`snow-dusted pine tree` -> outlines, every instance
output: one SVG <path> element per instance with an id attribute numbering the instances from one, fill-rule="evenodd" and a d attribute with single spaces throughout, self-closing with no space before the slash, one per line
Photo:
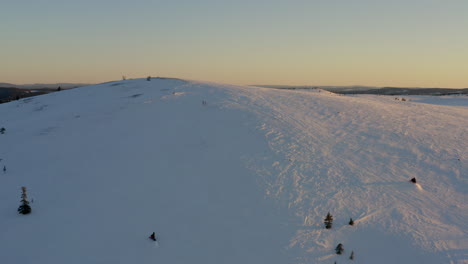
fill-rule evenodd
<path id="1" fill-rule="evenodd" d="M 339 243 L 335 250 L 337 252 L 335 253 L 341 255 L 344 250 L 343 246 L 340 242 L 340 245 Z"/>
<path id="2" fill-rule="evenodd" d="M 29 206 L 29 202 L 27 199 L 26 187 L 23 186 L 21 189 L 22 189 L 21 202 L 22 203 L 18 209 L 18 212 L 21 214 L 29 214 L 31 211 L 31 207 Z"/>
<path id="3" fill-rule="evenodd" d="M 353 226 L 354 224 L 354 222 L 352 218 L 350 218 L 349 225 Z"/>
<path id="4" fill-rule="evenodd" d="M 350 257 L 348 257 L 352 260 L 354 260 L 354 253 L 352 250 Z"/>
<path id="5" fill-rule="evenodd" d="M 324 222 L 326 229 L 331 229 L 332 227 L 333 221 L 333 217 L 330 213 L 329 211 L 325 219 L 324 218 Z"/>

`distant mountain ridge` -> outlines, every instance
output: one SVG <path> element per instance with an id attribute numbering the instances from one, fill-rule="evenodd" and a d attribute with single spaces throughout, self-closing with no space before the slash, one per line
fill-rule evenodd
<path id="1" fill-rule="evenodd" d="M 44 84 L 27 84 L 19 85 L 7 83 L 0 83 L 0 104 L 3 103 L 12 101 L 17 100 L 22 98 L 35 96 L 57 91 L 60 90 L 71 89 L 87 85 L 88 84 L 68 83 Z"/>
<path id="2" fill-rule="evenodd" d="M 407 87 L 383 87 L 361 86 L 357 85 L 351 86 L 296 86 L 274 85 L 254 85 L 260 87 L 280 89 L 302 89 L 321 89 L 340 94 L 365 94 L 388 95 L 436 95 L 434 96 L 443 95 L 468 94 L 468 88 L 429 88 Z"/>
<path id="3" fill-rule="evenodd" d="M 30 89 L 55 89 L 59 87 L 63 89 L 77 88 L 78 87 L 90 85 L 91 84 L 77 83 L 59 83 L 43 84 L 37 83 L 39 84 L 23 84 L 17 85 L 19 84 L 4 83 L 0 83 L 0 88 L 9 88 Z"/>
<path id="4" fill-rule="evenodd" d="M 389 87 L 384 87 L 380 88 L 375 88 L 358 90 L 348 89 L 342 89 L 338 88 L 334 89 L 327 89 L 330 91 L 335 93 L 344 94 L 365 94 L 388 95 L 431 95 L 436 96 L 445 95 L 468 94 L 468 88 L 461 89 L 443 88 L 411 88 Z"/>

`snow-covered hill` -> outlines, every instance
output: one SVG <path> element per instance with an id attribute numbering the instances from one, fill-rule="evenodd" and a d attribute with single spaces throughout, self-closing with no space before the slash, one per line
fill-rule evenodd
<path id="1" fill-rule="evenodd" d="M 0 127 L 6 127 L 6 134 L 0 134 L 0 168 L 6 167 L 6 172 L 0 171 L 0 263 L 192 263 L 339 263 L 468 263 L 468 211 L 467 200 L 468 98 L 458 97 L 455 105 L 437 99 L 404 101 L 385 96 L 341 96 L 320 90 L 300 91 L 247 87 L 170 79 L 138 79 L 99 84 L 22 100 L 0 105 Z M 26 185 L 33 212 L 29 215 L 17 215 L 22 186 Z M 334 217 L 333 229 L 326 230 L 322 222 L 329 211 Z M 344 246 L 344 255 L 336 255 L 334 249 L 341 242 Z M 154 231 L 160 240 L 156 244 L 147 238 Z M 347 225 L 350 218 L 354 218 L 355 226 Z M 419 184 L 408 182 L 414 176 Z M 355 259 L 348 259 L 353 250 Z"/>

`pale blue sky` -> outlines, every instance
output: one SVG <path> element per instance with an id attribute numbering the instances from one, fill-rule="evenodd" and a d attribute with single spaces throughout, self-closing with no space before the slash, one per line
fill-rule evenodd
<path id="1" fill-rule="evenodd" d="M 26 83 L 37 82 L 99 82 L 118 79 L 124 74 L 129 78 L 151 76 L 166 76 L 244 84 L 361 85 L 447 87 L 468 87 L 468 0 L 382 0 L 262 1 L 257 0 L 219 1 L 210 0 L 188 1 L 160 1 L 138 0 L 134 1 L 86 0 L 77 1 L 55 0 L 44 1 L 36 0 L 10 1 L 0 0 L 0 44 L 0 82 Z"/>

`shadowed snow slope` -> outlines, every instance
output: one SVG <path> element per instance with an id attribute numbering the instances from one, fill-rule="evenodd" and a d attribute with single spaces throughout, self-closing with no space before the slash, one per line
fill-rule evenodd
<path id="1" fill-rule="evenodd" d="M 385 96 L 340 96 L 320 90 L 297 91 L 247 87 L 169 79 L 137 79 L 89 86 L 0 105 L 0 127 L 6 127 L 6 134 L 0 134 L 0 167 L 6 166 L 6 172 L 0 171 L 0 263 L 189 263 L 193 264 L 266 263 L 468 263 L 467 152 L 468 99 L 459 97 L 453 107 L 445 100 L 442 106 L 432 99 L 430 104 L 398 100 Z M 32 209 L 31 215 L 17 215 L 22 185 L 27 187 Z M 328 211 L 334 216 L 333 229 L 324 229 L 323 220 Z M 344 245 L 344 255 L 336 255 L 334 249 L 339 242 Z M 158 244 L 147 238 L 153 231 L 157 234 Z M 355 222 L 354 227 L 347 224 L 351 216 Z M 415 176 L 419 184 L 408 182 Z M 352 250 L 356 259 L 348 259 Z"/>

